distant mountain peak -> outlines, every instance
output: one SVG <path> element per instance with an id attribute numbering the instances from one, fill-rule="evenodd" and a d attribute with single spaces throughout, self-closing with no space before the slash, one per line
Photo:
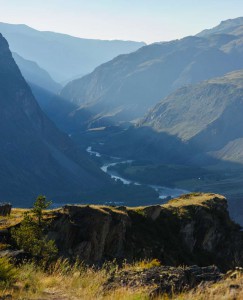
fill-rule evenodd
<path id="1" fill-rule="evenodd" d="M 234 31 L 235 27 L 242 26 L 243 26 L 243 17 L 237 17 L 239 18 L 229 19 L 225 20 L 220 22 L 220 24 L 210 29 L 206 29 L 197 34 L 198 37 L 205 37 L 209 35 L 224 33 L 229 34 L 235 34 Z M 243 34 L 243 29 L 241 33 L 240 35 Z M 239 34 L 240 33 L 236 34 L 239 35 Z"/>

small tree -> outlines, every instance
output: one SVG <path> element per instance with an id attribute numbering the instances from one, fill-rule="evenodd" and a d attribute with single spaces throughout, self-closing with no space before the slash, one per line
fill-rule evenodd
<path id="1" fill-rule="evenodd" d="M 38 223 L 38 224 L 40 227 L 44 225 L 42 223 L 43 219 L 43 210 L 48 209 L 50 206 L 52 202 L 50 201 L 48 202 L 45 196 L 41 195 L 39 196 L 38 196 L 34 204 L 32 211 L 34 216 L 36 216 Z"/>
<path id="2" fill-rule="evenodd" d="M 46 261 L 50 261 L 55 257 L 58 252 L 54 241 L 48 240 L 45 234 L 49 224 L 44 218 L 43 214 L 43 210 L 50 207 L 51 203 L 47 201 L 45 196 L 38 196 L 33 206 L 33 209 L 25 213 L 24 218 L 20 225 L 20 227 L 12 230 L 12 236 L 16 243 L 18 247 L 24 250 L 34 256 L 45 259 Z"/>

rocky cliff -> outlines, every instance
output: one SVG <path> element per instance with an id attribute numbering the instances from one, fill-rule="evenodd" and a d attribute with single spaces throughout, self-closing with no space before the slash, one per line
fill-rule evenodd
<path id="1" fill-rule="evenodd" d="M 156 258 L 166 265 L 196 264 L 203 266 L 214 264 L 225 270 L 235 265 L 239 265 L 243 260 L 243 236 L 238 225 L 229 218 L 226 199 L 222 196 L 214 194 L 190 194 L 170 201 L 164 205 L 132 208 L 124 207 L 90 206 L 77 206 L 69 205 L 55 212 L 48 238 L 54 239 L 63 255 L 69 257 L 78 257 L 88 263 L 100 263 L 107 259 L 111 260 L 116 259 L 121 260 L 126 259 L 130 261 L 145 258 Z"/>

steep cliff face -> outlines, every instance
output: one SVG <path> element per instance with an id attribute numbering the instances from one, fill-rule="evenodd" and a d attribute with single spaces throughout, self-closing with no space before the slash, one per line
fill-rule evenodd
<path id="1" fill-rule="evenodd" d="M 125 240 L 127 228 L 131 225 L 131 221 L 127 213 L 118 210 L 114 210 L 107 207 L 100 207 L 88 206 L 84 207 L 80 206 L 66 206 L 53 224 L 52 230 L 48 235 L 56 240 L 62 253 L 75 257 L 79 256 L 83 260 L 90 262 L 97 262 L 101 261 L 105 258 L 123 258 L 125 251 Z"/>
<path id="2" fill-rule="evenodd" d="M 106 181 L 106 179 L 101 171 L 95 166 L 89 160 L 85 153 L 81 153 L 66 135 L 59 131 L 55 126 L 45 115 L 41 110 L 34 97 L 29 87 L 22 76 L 12 56 L 7 42 L 0 33 L 0 183 L 0 197 L 1 201 L 9 201 L 18 206 L 28 206 L 37 195 L 41 193 L 45 194 L 58 200 L 63 197 L 79 197 L 83 192 L 101 187 Z"/>
<path id="3" fill-rule="evenodd" d="M 77 257 L 89 263 L 99 263 L 107 259 L 125 259 L 132 260 L 142 258 L 158 258 L 162 263 L 171 265 L 190 264 L 198 264 L 203 266 L 211 264 L 216 264 L 224 270 L 243 261 L 243 236 L 238 225 L 231 221 L 228 212 L 226 199 L 220 195 L 210 194 L 196 194 L 194 195 L 186 195 L 178 199 L 171 200 L 165 205 L 136 208 L 95 206 L 67 206 L 57 212 L 49 233 L 49 237 L 56 240 L 57 245 L 63 254 L 70 257 Z"/>

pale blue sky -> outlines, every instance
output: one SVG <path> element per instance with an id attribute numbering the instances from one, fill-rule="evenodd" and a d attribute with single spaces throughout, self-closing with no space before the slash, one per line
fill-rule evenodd
<path id="1" fill-rule="evenodd" d="M 118 39 L 144 41 L 148 43 L 158 41 L 169 40 L 195 34 L 204 29 L 212 27 L 216 25 L 222 20 L 243 16 L 243 0 L 0 0 L 0 21 L 9 23 L 26 24 L 40 30 L 47 30 L 66 33 L 76 36 L 87 38 L 110 39 Z"/>

